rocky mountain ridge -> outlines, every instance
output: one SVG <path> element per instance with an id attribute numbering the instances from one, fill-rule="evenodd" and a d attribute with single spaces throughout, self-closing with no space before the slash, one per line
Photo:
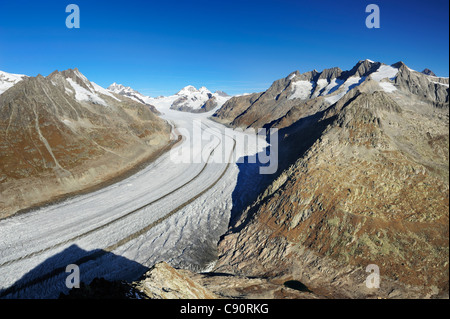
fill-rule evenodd
<path id="1" fill-rule="evenodd" d="M 230 98 L 226 93 L 219 91 L 213 93 L 205 87 L 201 87 L 198 89 L 191 85 L 185 87 L 175 94 L 170 96 L 162 96 L 154 98 L 145 96 L 129 87 L 114 83 L 107 88 L 112 92 L 132 98 L 139 102 L 150 105 L 154 105 L 159 109 L 168 109 L 168 108 L 176 110 L 196 113 L 209 112 L 215 108 L 220 107 Z"/>

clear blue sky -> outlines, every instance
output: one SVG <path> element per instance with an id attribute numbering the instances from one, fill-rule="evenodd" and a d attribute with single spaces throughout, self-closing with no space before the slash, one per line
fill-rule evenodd
<path id="1" fill-rule="evenodd" d="M 47 75 L 53 71 L 77 67 L 91 80 L 105 87 L 116 81 L 152 96 L 173 94 L 186 85 L 205 86 L 212 90 L 223 90 L 231 94 L 265 90 L 271 83 L 295 70 L 302 72 L 338 66 L 345 70 L 350 68 L 359 60 L 367 58 L 389 64 L 402 60 L 411 68 L 420 71 L 427 67 L 440 76 L 448 76 L 449 42 L 449 0 L 407 1 L 383 0 L 298 1 L 235 0 L 135 1 L 65 0 L 49 1 L 8 1 L 0 0 L 0 70 L 34 76 L 38 74 Z M 381 29 L 369 29 L 365 27 L 366 5 L 372 3 L 378 4 L 381 12 Z M 81 12 L 81 29 L 68 29 L 65 25 L 66 16 L 65 7 L 71 3 L 78 4 Z"/>

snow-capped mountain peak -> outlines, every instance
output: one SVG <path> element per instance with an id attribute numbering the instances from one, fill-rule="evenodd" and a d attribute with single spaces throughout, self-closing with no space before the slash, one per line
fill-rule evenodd
<path id="1" fill-rule="evenodd" d="M 115 81 L 114 83 L 110 85 L 107 89 L 109 91 L 117 94 L 120 95 L 128 97 L 140 103 L 145 104 L 151 104 L 150 101 L 152 98 L 149 97 L 144 95 L 128 86 L 128 87 L 121 84 L 117 84 Z"/>
<path id="2" fill-rule="evenodd" d="M 48 76 L 48 77 L 53 85 L 63 88 L 66 94 L 73 96 L 78 102 L 88 102 L 109 107 L 108 99 L 105 100 L 104 97 L 107 96 L 118 101 L 121 101 L 109 91 L 97 84 L 88 80 L 77 68 L 69 69 L 62 71 L 55 71 Z"/>
<path id="3" fill-rule="evenodd" d="M 198 89 L 191 85 L 188 85 L 180 90 L 176 95 L 180 95 L 181 96 L 186 95 L 190 95 L 194 93 L 207 94 L 209 94 L 213 93 L 209 90 L 204 86 L 203 86 Z"/>
<path id="4" fill-rule="evenodd" d="M 23 79 L 27 77 L 26 75 L 18 74 L 14 74 L 1 71 L 0 72 L 0 94 L 1 94 L 19 82 Z"/>
<path id="5" fill-rule="evenodd" d="M 107 89 L 112 91 L 116 91 L 120 90 L 125 89 L 125 86 L 121 84 L 118 84 L 115 82 L 111 84 Z"/>
<path id="6" fill-rule="evenodd" d="M 170 108 L 182 111 L 201 112 L 208 111 L 216 107 L 224 104 L 230 97 L 225 93 L 220 91 L 215 93 L 213 93 L 204 86 L 201 87 L 197 90 L 193 85 L 188 85 L 178 92 L 176 95 L 178 98 L 172 101 Z"/>
<path id="7" fill-rule="evenodd" d="M 202 86 L 203 87 L 200 87 L 198 91 L 201 93 L 210 93 L 211 95 L 211 91 L 209 91 L 206 87 Z"/>
<path id="8" fill-rule="evenodd" d="M 190 85 L 187 86 L 183 88 L 177 93 L 175 94 L 178 95 L 188 95 L 192 93 L 199 92 L 194 86 Z"/>
<path id="9" fill-rule="evenodd" d="M 135 90 L 130 87 L 127 87 L 121 84 L 118 84 L 115 82 L 112 84 L 107 88 L 108 90 L 117 94 L 123 95 L 132 94 L 137 94 L 142 95 L 137 91 Z"/>

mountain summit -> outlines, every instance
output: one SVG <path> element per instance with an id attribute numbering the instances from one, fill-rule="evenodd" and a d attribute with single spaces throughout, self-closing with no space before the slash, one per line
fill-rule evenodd
<path id="1" fill-rule="evenodd" d="M 149 104 L 149 97 L 147 97 L 135 90 L 130 87 L 126 87 L 122 84 L 118 84 L 114 82 L 106 89 L 114 93 L 124 96 L 126 96 L 140 103 L 147 104 Z"/>
<path id="2" fill-rule="evenodd" d="M 198 89 L 191 85 L 185 87 L 176 94 L 179 98 L 177 98 L 173 101 L 171 105 L 171 109 L 182 111 L 197 112 L 207 112 L 215 108 L 223 105 L 230 97 L 217 93 L 213 93 L 203 86 Z"/>

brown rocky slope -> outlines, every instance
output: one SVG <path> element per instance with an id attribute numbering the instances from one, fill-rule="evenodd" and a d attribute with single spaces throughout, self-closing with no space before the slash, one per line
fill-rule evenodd
<path id="1" fill-rule="evenodd" d="M 0 95 L 0 218 L 6 217 L 21 210 L 88 188 L 115 177 L 157 154 L 169 144 L 170 126 L 156 115 L 156 109 L 143 105 L 123 96 L 114 95 L 86 79 L 78 70 L 74 69 L 53 73 L 46 77 L 40 76 L 27 78 L 21 81 Z"/>

